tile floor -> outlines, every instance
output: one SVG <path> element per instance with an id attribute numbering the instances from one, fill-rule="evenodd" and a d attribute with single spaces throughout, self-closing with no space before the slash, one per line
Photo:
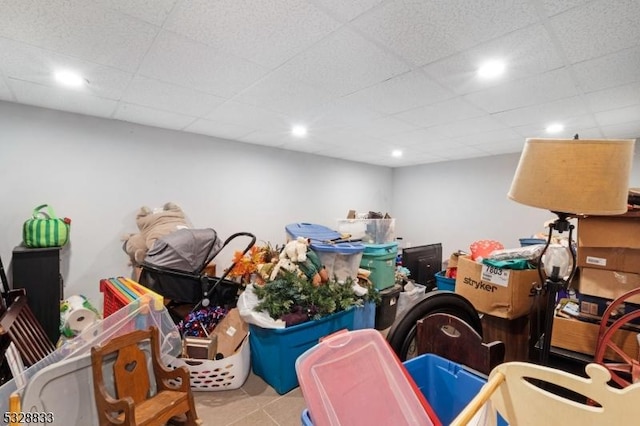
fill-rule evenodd
<path id="1" fill-rule="evenodd" d="M 207 392 L 198 391 L 194 392 L 197 413 L 204 426 L 224 426 L 228 425 L 239 426 L 301 426 L 301 414 L 306 406 L 299 387 L 284 395 L 280 395 L 270 386 L 259 377 L 251 372 L 243 386 L 235 390 Z"/>

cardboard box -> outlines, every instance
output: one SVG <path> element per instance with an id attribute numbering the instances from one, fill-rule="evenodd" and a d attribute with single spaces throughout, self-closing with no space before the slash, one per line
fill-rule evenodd
<path id="1" fill-rule="evenodd" d="M 620 248 L 594 247 L 578 247 L 577 252 L 577 266 L 583 268 L 589 268 L 620 271 L 640 274 L 640 249 Z"/>
<path id="2" fill-rule="evenodd" d="M 579 218 L 577 231 L 579 247 L 599 247 L 640 249 L 640 210 L 635 210 L 622 215 L 610 216 L 590 216 Z"/>
<path id="3" fill-rule="evenodd" d="M 598 338 L 599 325 L 573 319 L 567 319 L 555 316 L 554 321 L 551 342 L 551 346 L 557 347 L 589 355 L 594 357 Z M 636 359 L 638 351 L 638 344 L 636 338 L 637 332 L 625 330 L 618 330 L 614 335 L 612 341 L 627 354 L 632 358 Z M 610 349 L 605 352 L 605 358 L 610 360 L 621 361 L 621 358 Z"/>
<path id="4" fill-rule="evenodd" d="M 212 333 L 217 339 L 217 353 L 221 353 L 225 358 L 233 355 L 240 346 L 249 331 L 249 326 L 240 316 L 237 308 L 232 308 L 227 314 L 216 326 Z"/>
<path id="5" fill-rule="evenodd" d="M 469 256 L 459 256 L 455 292 L 467 298 L 477 310 L 483 313 L 502 318 L 512 319 L 526 315 L 530 312 L 532 301 L 539 278 L 537 270 L 511 270 L 495 268 L 472 261 Z"/>
<path id="6" fill-rule="evenodd" d="M 640 287 L 640 274 L 608 270 L 588 268 L 582 268 L 580 271 L 580 293 L 584 295 L 595 296 L 606 299 L 614 300 L 627 292 Z M 627 301 L 630 303 L 640 304 L 640 295 L 631 297 Z"/>

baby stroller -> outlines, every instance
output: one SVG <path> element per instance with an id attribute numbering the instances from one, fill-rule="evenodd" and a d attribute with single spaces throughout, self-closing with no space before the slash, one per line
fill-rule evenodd
<path id="1" fill-rule="evenodd" d="M 252 248 L 257 238 L 251 233 L 241 232 L 233 234 L 223 242 L 219 239 L 215 230 L 208 228 L 206 229 L 184 229 L 178 230 L 157 240 L 149 251 L 141 265 L 140 283 L 171 301 L 166 305 L 168 310 L 177 323 L 184 317 L 184 306 L 188 305 L 187 313 L 212 304 L 232 308 L 236 306 L 240 284 L 224 279 L 235 266 L 235 262 L 219 277 L 208 276 L 205 272 L 206 266 L 232 241 L 238 237 L 249 237 L 250 241 L 243 252 L 243 256 Z"/>

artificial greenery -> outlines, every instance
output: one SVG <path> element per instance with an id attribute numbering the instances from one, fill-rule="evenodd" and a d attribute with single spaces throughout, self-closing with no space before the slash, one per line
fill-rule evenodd
<path id="1" fill-rule="evenodd" d="M 280 319 L 284 316 L 296 312 L 304 312 L 310 320 L 316 320 L 328 315 L 348 309 L 353 306 L 362 306 L 365 301 L 379 302 L 380 298 L 379 294 L 371 287 L 365 296 L 361 297 L 356 296 L 352 288 L 354 282 L 350 277 L 342 284 L 333 279 L 319 286 L 314 286 L 305 276 L 301 277 L 294 273 L 285 271 L 280 278 L 269 282 L 262 286 L 254 286 L 254 292 L 260 301 L 253 310 L 268 312 L 273 319 Z"/>

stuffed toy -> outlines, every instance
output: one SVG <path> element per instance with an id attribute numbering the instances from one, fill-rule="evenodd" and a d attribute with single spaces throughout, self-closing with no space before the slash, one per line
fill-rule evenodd
<path id="1" fill-rule="evenodd" d="M 143 206 L 137 214 L 136 221 L 140 233 L 126 235 L 123 239 L 123 250 L 129 255 L 131 262 L 134 266 L 140 265 L 144 259 L 148 250 L 152 247 L 156 240 L 177 230 L 191 227 L 187 223 L 184 213 L 180 207 L 172 202 L 168 202 L 160 209 L 150 209 L 149 207 Z"/>
<path id="2" fill-rule="evenodd" d="M 295 240 L 292 240 L 287 243 L 282 251 L 279 256 L 280 259 L 288 259 L 294 262 L 302 262 L 306 261 L 307 251 L 309 244 L 309 240 L 303 237 L 299 237 Z"/>

